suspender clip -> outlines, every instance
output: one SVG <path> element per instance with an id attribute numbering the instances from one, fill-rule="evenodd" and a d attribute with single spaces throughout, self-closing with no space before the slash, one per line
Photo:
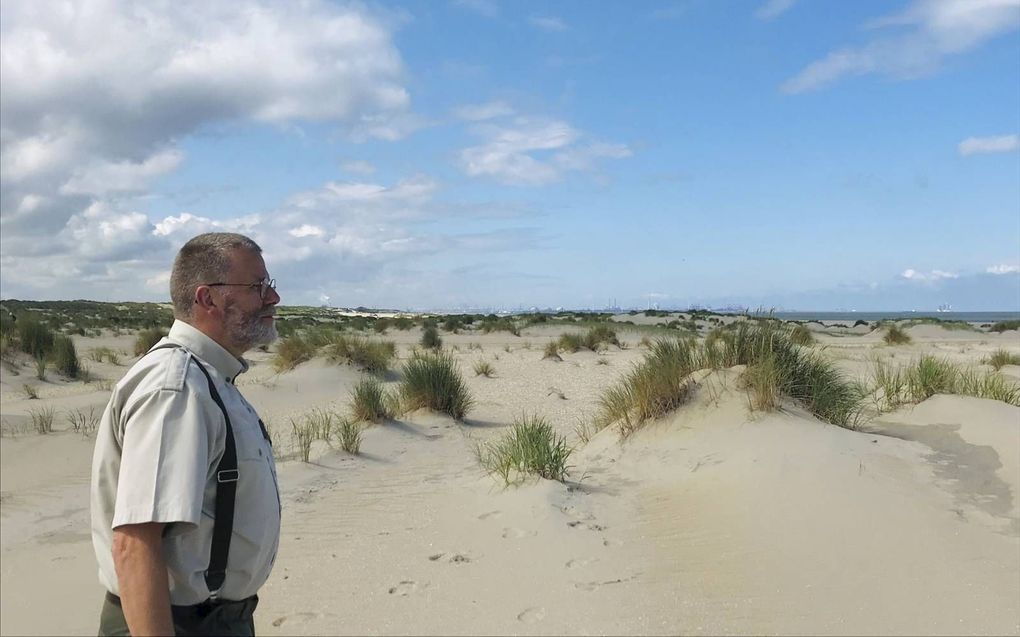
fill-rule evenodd
<path id="1" fill-rule="evenodd" d="M 236 468 L 232 470 L 225 470 L 217 472 L 217 482 L 222 483 L 237 482 L 239 478 L 239 472 Z"/>

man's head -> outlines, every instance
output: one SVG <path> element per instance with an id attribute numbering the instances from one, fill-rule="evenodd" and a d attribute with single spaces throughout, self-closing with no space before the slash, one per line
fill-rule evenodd
<path id="1" fill-rule="evenodd" d="M 255 346 L 272 342 L 277 336 L 273 315 L 280 298 L 272 286 L 258 245 L 248 237 L 232 233 L 208 233 L 194 237 L 182 247 L 175 260 L 171 276 L 170 285 L 175 318 L 190 324 L 209 336 L 237 356 Z"/>

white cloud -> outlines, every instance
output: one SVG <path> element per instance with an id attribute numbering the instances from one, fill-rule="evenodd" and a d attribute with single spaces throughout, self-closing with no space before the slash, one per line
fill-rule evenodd
<path id="1" fill-rule="evenodd" d="M 325 233 L 321 227 L 309 224 L 303 224 L 300 226 L 287 231 L 290 235 L 297 238 L 310 237 L 322 237 Z"/>
<path id="2" fill-rule="evenodd" d="M 341 164 L 342 169 L 347 172 L 362 175 L 370 175 L 375 173 L 376 167 L 369 162 L 361 160 L 352 160 Z"/>
<path id="3" fill-rule="evenodd" d="M 1020 25 L 1020 0 L 916 0 L 905 12 L 873 20 L 868 26 L 883 33 L 862 46 L 839 49 L 811 64 L 782 85 L 782 90 L 790 94 L 819 89 L 847 76 L 876 73 L 900 79 L 914 78 L 934 72 L 946 57 L 963 53 L 980 45 L 991 38 L 1013 31 Z M 889 28 L 903 31 L 893 35 L 884 35 Z"/>
<path id="4" fill-rule="evenodd" d="M 1020 273 L 1020 266 L 1012 264 L 997 264 L 999 265 L 990 266 L 986 269 L 986 273 L 1000 275 L 1014 273 Z"/>
<path id="5" fill-rule="evenodd" d="M 561 32 L 567 30 L 568 28 L 565 22 L 560 18 L 553 16 L 532 16 L 529 21 L 534 27 L 551 32 Z"/>
<path id="6" fill-rule="evenodd" d="M 518 118 L 508 125 L 485 124 L 475 126 L 474 132 L 485 139 L 485 143 L 461 150 L 461 164 L 467 175 L 490 177 L 508 185 L 541 186 L 561 180 L 565 171 L 591 170 L 598 159 L 628 157 L 631 153 L 627 146 L 586 140 L 582 134 L 564 121 Z"/>
<path id="7" fill-rule="evenodd" d="M 112 192 L 135 192 L 144 190 L 152 178 L 172 171 L 183 161 L 183 152 L 173 149 L 158 152 L 138 163 L 128 161 L 114 162 L 103 160 L 96 160 L 86 166 L 74 169 L 68 181 L 61 186 L 60 192 L 66 194 L 80 194 L 101 195 Z"/>
<path id="8" fill-rule="evenodd" d="M 767 0 L 755 13 L 756 17 L 762 20 L 770 20 L 777 17 L 791 9 L 795 3 L 795 0 Z"/>
<path id="9" fill-rule="evenodd" d="M 504 102 L 500 101 L 487 102 L 487 103 L 471 105 L 464 105 L 455 109 L 454 113 L 458 118 L 470 121 L 482 121 L 515 114 L 513 108 Z"/>
<path id="10" fill-rule="evenodd" d="M 185 159 L 177 145 L 190 134 L 224 123 L 248 121 L 292 128 L 304 121 L 328 122 L 358 138 L 398 139 L 424 123 L 411 112 L 402 60 L 392 40 L 390 19 L 359 5 L 343 5 L 322 0 L 241 0 L 227 4 L 190 0 L 145 4 L 79 0 L 59 3 L 0 2 L 0 176 L 0 247 L 5 255 L 27 259 L 37 252 L 41 237 L 58 237 L 43 256 L 48 260 L 89 258 L 111 232 L 122 236 L 143 226 L 129 197 L 143 193 L 152 180 L 176 169 Z M 174 231 L 217 225 L 185 213 L 151 225 L 148 233 L 166 245 Z M 128 242 L 138 250 L 152 250 L 151 240 Z M 48 268 L 46 262 L 31 260 L 18 267 Z"/>
<path id="11" fill-rule="evenodd" d="M 905 279 L 914 281 L 925 282 L 932 282 L 947 279 L 955 279 L 960 278 L 958 274 L 936 269 L 927 273 L 911 269 L 907 269 L 899 275 Z"/>
<path id="12" fill-rule="evenodd" d="M 970 137 L 962 141 L 958 146 L 958 150 L 961 155 L 966 156 L 978 154 L 998 153 L 1016 151 L 1020 145 L 1020 136 L 1015 134 L 1009 135 L 977 138 L 979 137 Z"/>

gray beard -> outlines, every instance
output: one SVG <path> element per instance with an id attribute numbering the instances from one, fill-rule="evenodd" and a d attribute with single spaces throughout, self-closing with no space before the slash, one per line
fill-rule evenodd
<path id="1" fill-rule="evenodd" d="M 268 324 L 261 323 L 261 309 L 249 315 L 238 314 L 235 309 L 230 318 L 230 336 L 233 341 L 247 350 L 260 345 L 269 345 L 278 338 L 278 332 L 274 321 Z"/>

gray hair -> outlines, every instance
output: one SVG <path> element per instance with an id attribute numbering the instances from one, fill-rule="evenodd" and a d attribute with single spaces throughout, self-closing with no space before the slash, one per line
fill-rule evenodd
<path id="1" fill-rule="evenodd" d="M 246 236 L 234 233 L 205 233 L 190 239 L 180 250 L 175 259 L 170 279 L 170 293 L 176 319 L 188 321 L 192 314 L 195 289 L 204 284 L 221 281 L 230 274 L 234 251 L 244 249 L 256 254 L 261 254 L 261 247 Z"/>

